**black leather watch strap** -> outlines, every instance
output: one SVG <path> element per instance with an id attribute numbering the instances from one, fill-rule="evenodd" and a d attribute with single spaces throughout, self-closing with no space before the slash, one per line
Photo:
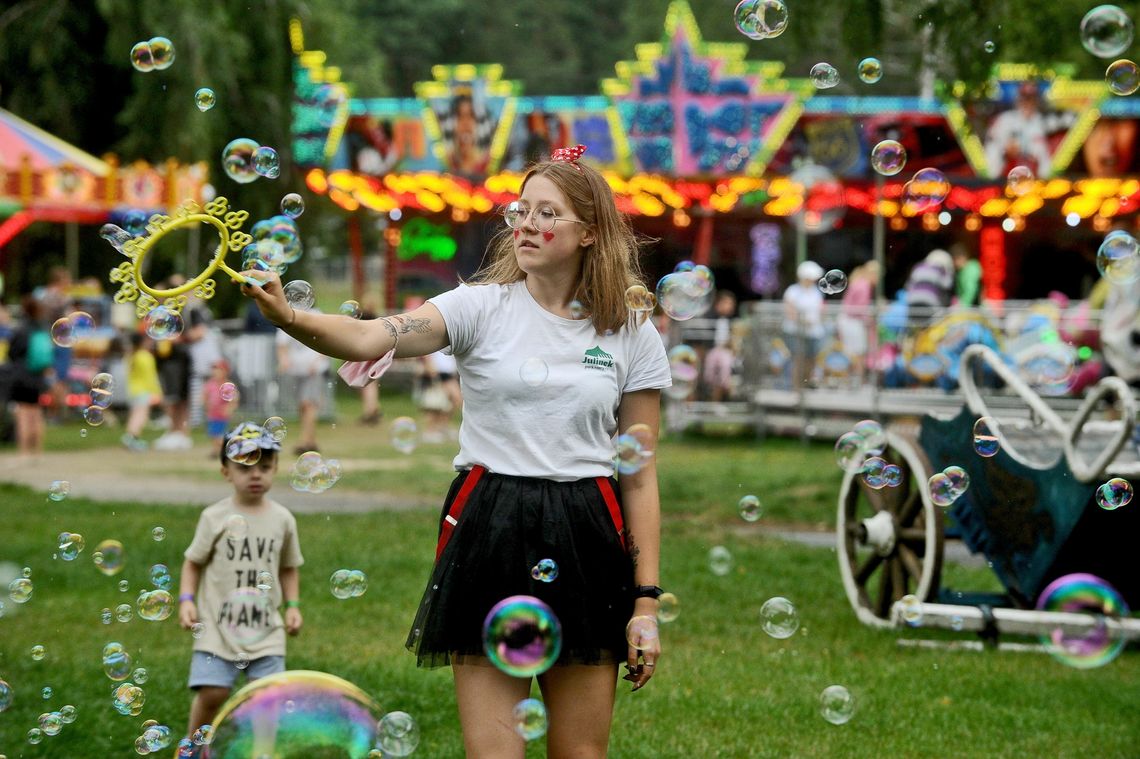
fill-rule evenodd
<path id="1" fill-rule="evenodd" d="M 644 597 L 656 599 L 660 597 L 664 592 L 661 587 L 654 585 L 643 585 L 635 587 L 634 598 L 642 598 Z"/>

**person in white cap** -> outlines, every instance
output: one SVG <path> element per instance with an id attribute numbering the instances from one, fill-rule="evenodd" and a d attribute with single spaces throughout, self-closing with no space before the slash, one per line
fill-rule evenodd
<path id="1" fill-rule="evenodd" d="M 784 307 L 783 334 L 792 354 L 791 369 L 791 387 L 796 388 L 809 378 L 824 332 L 822 317 L 823 305 L 823 296 L 818 287 L 818 282 L 824 273 L 822 267 L 813 261 L 808 260 L 799 264 L 796 271 L 797 282 L 786 288 L 783 298 Z"/>

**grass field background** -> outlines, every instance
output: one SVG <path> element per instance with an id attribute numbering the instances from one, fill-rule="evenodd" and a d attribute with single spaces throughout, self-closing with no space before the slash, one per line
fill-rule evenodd
<path id="1" fill-rule="evenodd" d="M 664 441 L 659 452 L 664 514 L 662 583 L 682 600 L 681 617 L 661 629 L 666 652 L 657 677 L 640 693 L 620 686 L 610 754 L 617 757 L 1140 757 L 1140 659 L 1133 648 L 1103 669 L 1072 670 L 1041 654 L 900 649 L 899 637 L 956 637 L 927 631 L 883 632 L 862 627 L 845 601 L 833 551 L 787 542 L 738 519 L 735 502 L 745 493 L 758 494 L 766 508 L 759 527 L 832 525 L 840 477 L 828 447 L 785 440 L 688 436 Z M 153 563 L 166 563 L 176 575 L 196 522 L 198 508 L 83 500 L 48 502 L 43 491 L 0 485 L 0 562 L 33 569 L 34 598 L 20 607 L 3 597 L 7 614 L 0 620 L 0 676 L 16 690 L 14 704 L 0 715 L 0 756 L 15 757 L 130 757 L 143 720 L 154 718 L 182 734 L 191 697 L 185 686 L 191 639 L 174 621 L 101 624 L 100 609 L 134 601 Z M 384 710 L 401 709 L 418 719 L 423 740 L 415 756 L 454 757 L 463 755 L 448 671 L 420 671 L 402 646 L 431 564 L 438 502 L 451 478 L 449 446 L 427 446 L 406 457 L 389 447 L 384 428 L 360 428 L 345 407 L 341 425 L 321 429 L 321 449 L 344 460 L 372 460 L 374 468 L 346 471 L 343 481 L 324 495 L 333 510 L 339 490 L 389 491 L 424 505 L 402 512 L 302 514 L 297 517 L 306 562 L 302 570 L 304 632 L 289 643 L 289 668 L 323 670 L 352 681 L 372 695 Z M 112 640 L 120 641 L 149 673 L 145 711 L 138 717 L 121 717 L 110 705 L 111 682 L 101 671 L 100 652 Z M 790 598 L 801 612 L 801 630 L 789 640 L 772 640 L 760 629 L 758 611 L 764 600 L 777 594 Z M 132 476 L 129 460 L 113 445 L 119 433 L 101 429 L 80 440 L 75 426 L 52 428 L 52 449 L 105 446 L 108 464 Z M 818 714 L 817 694 L 831 683 L 847 686 L 857 699 L 857 713 L 847 725 L 833 727 Z M 41 712 L 75 704 L 79 719 L 37 746 L 24 739 Z M 105 578 L 91 563 L 91 550 L 103 538 L 117 538 L 127 547 L 127 564 L 121 575 Z M 329 593 L 328 578 L 336 568 L 362 569 L 371 581 L 365 596 L 340 602 Z M 989 571 L 947 564 L 943 584 L 972 591 L 997 588 Z M 61 530 L 84 534 L 87 548 L 74 563 L 51 559 L 56 536 Z M 728 576 L 714 576 L 706 560 L 713 545 L 727 546 L 735 562 Z M 386 420 L 411 409 L 406 398 L 385 398 Z M 273 492 L 288 505 L 287 456 Z M 33 662 L 29 651 L 37 643 L 47 648 L 46 659 Z M 528 757 L 545 755 L 540 741 L 529 746 Z M 167 529 L 162 543 L 150 537 L 155 525 Z M 47 701 L 39 695 L 45 685 L 55 692 Z M 120 578 L 130 582 L 129 593 L 117 589 Z"/>

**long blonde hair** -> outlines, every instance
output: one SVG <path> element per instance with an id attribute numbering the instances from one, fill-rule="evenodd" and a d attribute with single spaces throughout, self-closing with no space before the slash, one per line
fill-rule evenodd
<path id="1" fill-rule="evenodd" d="M 625 326 L 629 318 L 625 295 L 629 287 L 643 283 L 638 257 L 639 243 L 626 217 L 617 211 L 611 188 L 599 172 L 584 164 L 548 161 L 531 166 L 524 178 L 519 192 L 533 176 L 543 176 L 552 181 L 569 202 L 577 217 L 593 228 L 595 240 L 592 244 L 584 247 L 575 296 L 590 316 L 597 332 L 616 331 Z M 505 227 L 489 244 L 490 261 L 472 278 L 472 284 L 508 284 L 525 279 L 526 275 L 517 264 L 511 229 Z"/>

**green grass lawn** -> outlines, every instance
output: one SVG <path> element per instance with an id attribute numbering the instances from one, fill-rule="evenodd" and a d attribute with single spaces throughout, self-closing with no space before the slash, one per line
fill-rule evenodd
<path id="1" fill-rule="evenodd" d="M 899 648 L 901 636 L 940 637 L 931 631 L 883 632 L 859 626 L 844 597 L 833 551 L 787 543 L 741 527 L 735 504 L 743 493 L 756 493 L 765 504 L 765 523 L 831 524 L 839 478 L 828 447 L 791 441 L 686 437 L 664 442 L 659 454 L 665 518 L 662 583 L 681 598 L 682 615 L 662 630 L 666 653 L 655 681 L 638 694 L 620 688 L 611 745 L 615 757 L 1135 757 L 1140 755 L 1140 659 L 1133 648 L 1104 669 L 1072 670 L 1041 654 L 951 652 Z M 196 508 L 67 500 L 56 504 L 27 489 L 0 485 L 0 561 L 32 568 L 36 595 L 19 608 L 4 596 L 7 614 L 0 620 L 0 676 L 15 688 L 15 703 L 0 715 L 0 756 L 15 757 L 128 757 L 143 720 L 152 717 L 182 733 L 190 699 L 185 685 L 191 640 L 174 621 L 101 624 L 100 609 L 132 601 L 154 563 L 163 562 L 176 573 L 198 517 Z M 386 710 L 401 709 L 418 719 L 423 738 L 416 757 L 454 757 L 463 755 L 449 673 L 418 670 L 402 645 L 430 567 L 436 529 L 434 508 L 395 513 L 297 516 L 306 562 L 301 573 L 306 627 L 289 647 L 289 667 L 327 671 L 362 686 Z M 321 432 L 331 451 L 343 445 L 354 457 L 406 462 L 402 468 L 346 474 L 340 487 L 389 489 L 436 503 L 448 479 L 448 446 L 430 446 L 407 458 L 386 446 L 385 434 L 345 424 Z M 145 711 L 137 718 L 120 716 L 110 707 L 111 682 L 101 670 L 100 651 L 111 640 L 119 640 L 149 673 Z M 785 595 L 800 609 L 801 629 L 791 640 L 774 640 L 761 631 L 757 612 L 764 599 Z M 817 694 L 831 683 L 847 686 L 857 699 L 858 710 L 849 724 L 834 727 L 818 715 Z M 70 703 L 78 707 L 78 720 L 36 747 L 23 738 L 40 714 Z M 93 546 L 104 538 L 119 538 L 127 548 L 127 565 L 120 576 L 106 578 L 90 563 Z M 339 602 L 328 590 L 328 577 L 338 568 L 361 568 L 371 580 L 365 596 Z M 993 589 L 990 572 L 949 565 L 943 583 L 966 589 Z M 55 537 L 61 530 L 82 533 L 88 546 L 74 563 L 51 559 Z M 735 564 L 729 575 L 717 577 L 707 569 L 707 550 L 718 543 L 731 549 Z M 75 428 L 52 430 L 52 446 L 76 440 Z M 384 398 L 388 420 L 399 413 L 405 400 Z M 29 650 L 38 643 L 47 648 L 46 659 L 33 662 Z M 275 494 L 287 504 L 290 490 L 280 479 Z M 150 538 L 155 525 L 167 529 L 164 542 Z M 118 592 L 119 579 L 129 581 L 130 592 Z M 47 701 L 39 695 L 45 685 L 55 692 Z M 527 755 L 543 756 L 541 741 Z"/>

